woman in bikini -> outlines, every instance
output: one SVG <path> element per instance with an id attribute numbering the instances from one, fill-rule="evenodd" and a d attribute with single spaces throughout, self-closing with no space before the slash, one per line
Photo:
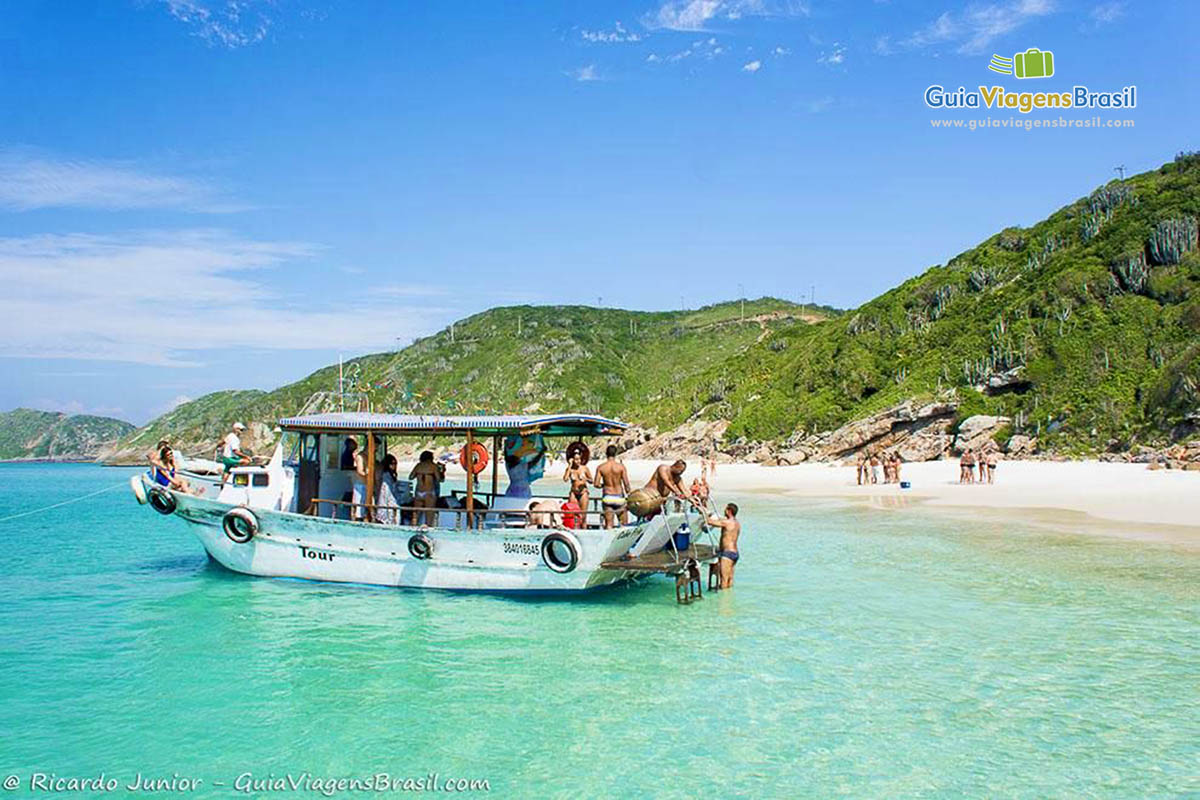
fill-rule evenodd
<path id="1" fill-rule="evenodd" d="M 176 464 L 172 449 L 169 445 L 165 445 L 159 450 L 157 463 L 153 466 L 152 471 L 154 482 L 162 486 L 189 494 L 194 493 L 186 480 L 177 476 Z"/>
<path id="2" fill-rule="evenodd" d="M 588 468 L 582 464 L 579 455 L 575 454 L 571 457 L 567 469 L 564 473 L 563 480 L 570 483 L 570 490 L 569 497 L 574 500 L 585 513 L 588 509 L 589 493 L 588 488 L 594 478 Z"/>

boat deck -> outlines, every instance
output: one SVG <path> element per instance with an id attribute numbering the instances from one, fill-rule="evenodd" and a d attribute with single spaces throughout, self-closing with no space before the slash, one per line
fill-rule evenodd
<path id="1" fill-rule="evenodd" d="M 686 565 L 689 560 L 695 560 L 698 564 L 716 560 L 715 548 L 709 545 L 694 544 L 689 548 L 679 552 L 677 557 L 674 550 L 669 549 L 636 557 L 618 559 L 601 563 L 601 567 L 605 569 L 671 574 L 680 572 Z"/>

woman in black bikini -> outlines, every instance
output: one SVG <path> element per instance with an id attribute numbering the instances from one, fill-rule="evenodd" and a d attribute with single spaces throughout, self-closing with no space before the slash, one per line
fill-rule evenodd
<path id="1" fill-rule="evenodd" d="M 589 493 L 588 488 L 593 479 L 589 469 L 581 463 L 580 457 L 577 453 L 571 457 L 566 471 L 563 476 L 563 481 L 571 483 L 569 497 L 579 505 L 580 510 L 586 513 L 588 509 Z"/>

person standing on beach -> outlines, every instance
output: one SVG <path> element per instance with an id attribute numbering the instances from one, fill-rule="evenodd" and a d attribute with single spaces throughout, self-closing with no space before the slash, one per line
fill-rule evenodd
<path id="1" fill-rule="evenodd" d="M 987 450 L 986 449 L 979 451 L 977 458 L 978 478 L 978 482 L 982 484 L 988 482 L 988 475 Z"/>
<path id="2" fill-rule="evenodd" d="M 878 484 L 878 471 L 880 464 L 880 460 L 878 455 L 876 452 L 872 452 L 869 459 L 870 469 L 870 484 Z"/>
<path id="3" fill-rule="evenodd" d="M 629 478 L 625 467 L 617 458 L 618 451 L 616 445 L 610 445 L 605 449 L 606 461 L 597 468 L 594 485 L 602 490 L 602 504 L 605 529 L 614 528 L 617 514 L 619 513 L 622 526 L 628 525 L 628 512 L 625 499 L 630 490 Z"/>
<path id="4" fill-rule="evenodd" d="M 718 558 L 717 566 L 721 589 L 726 589 L 732 587 L 735 567 L 739 559 L 738 542 L 741 531 L 741 524 L 736 518 L 738 511 L 737 504 L 730 503 L 725 506 L 723 517 L 711 516 L 707 519 L 708 524 L 721 530 L 717 554 Z"/>
<path id="5" fill-rule="evenodd" d="M 973 450 L 967 449 L 963 457 L 962 463 L 964 467 L 964 472 L 965 482 L 969 484 L 973 484 L 975 479 L 974 466 L 975 468 L 976 458 Z"/>
<path id="6" fill-rule="evenodd" d="M 999 457 L 995 447 L 989 450 L 986 458 L 988 475 L 987 480 L 988 484 L 994 484 L 995 471 Z"/>
<path id="7" fill-rule="evenodd" d="M 892 455 L 892 473 L 894 482 L 898 484 L 901 482 L 901 475 L 900 477 L 902 460 L 898 452 L 894 452 Z"/>
<path id="8" fill-rule="evenodd" d="M 865 452 L 860 452 L 856 464 L 856 484 L 862 486 L 867 479 L 867 457 Z"/>

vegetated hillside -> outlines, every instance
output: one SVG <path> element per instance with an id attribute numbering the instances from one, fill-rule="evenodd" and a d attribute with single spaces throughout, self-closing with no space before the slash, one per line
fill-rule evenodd
<path id="1" fill-rule="evenodd" d="M 95 460 L 135 429 L 132 424 L 112 418 L 86 415 L 69 416 L 59 413 L 19 408 L 12 411 L 0 414 L 0 459 L 59 460 Z"/>
<path id="2" fill-rule="evenodd" d="M 727 436 L 762 441 L 781 440 L 799 432 L 826 431 L 911 397 L 926 398 L 953 390 L 960 404 L 959 418 L 983 412 L 1013 417 L 1011 429 L 1038 436 L 1042 449 L 1074 454 L 1124 450 L 1138 444 L 1158 445 L 1196 433 L 1200 401 L 1200 256 L 1197 252 L 1197 220 L 1200 216 L 1200 154 L 1183 154 L 1157 170 L 1107 184 L 1029 228 L 1010 228 L 837 319 L 810 326 L 788 326 L 735 360 L 718 365 L 682 385 L 676 395 L 679 416 L 732 420 Z"/>
<path id="3" fill-rule="evenodd" d="M 359 395 L 369 399 L 373 410 L 418 413 L 455 413 L 575 410 L 591 410 L 647 423 L 678 423 L 672 404 L 665 402 L 682 380 L 739 354 L 778 327 L 825 319 L 835 310 L 801 305 L 772 298 L 724 303 L 690 311 L 648 312 L 578 306 L 500 307 L 473 316 L 397 352 L 374 354 L 344 364 L 347 410 L 353 410 Z M 140 460 L 159 438 L 169 438 L 186 453 L 208 455 L 232 422 L 240 420 L 251 426 L 251 441 L 260 451 L 273 440 L 271 429 L 278 418 L 300 412 L 330 409 L 337 403 L 338 366 L 334 364 L 273 392 L 229 391 L 210 394 L 176 408 L 123 440 L 115 460 Z"/>

